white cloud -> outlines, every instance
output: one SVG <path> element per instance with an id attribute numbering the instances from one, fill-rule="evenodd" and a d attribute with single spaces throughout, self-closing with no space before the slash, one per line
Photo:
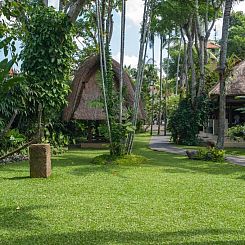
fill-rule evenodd
<path id="1" fill-rule="evenodd" d="M 124 65 L 134 67 L 132 68 L 137 68 L 138 61 L 138 57 L 133 55 L 129 56 L 131 55 L 125 55 L 124 58 Z M 117 61 L 120 62 L 120 53 L 118 52 L 117 54 L 112 57 Z"/>
<path id="2" fill-rule="evenodd" d="M 140 26 L 140 24 L 142 21 L 144 9 L 144 2 L 141 0 L 128 0 L 126 3 L 126 20 L 129 20 L 133 24 L 138 27 Z"/>

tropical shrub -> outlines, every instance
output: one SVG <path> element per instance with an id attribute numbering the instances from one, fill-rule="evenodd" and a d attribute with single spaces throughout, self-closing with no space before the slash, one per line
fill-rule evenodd
<path id="1" fill-rule="evenodd" d="M 178 107 L 170 116 L 168 125 L 168 129 L 171 133 L 172 138 L 174 143 L 179 144 L 192 145 L 196 145 L 198 142 L 198 138 L 197 136 L 199 131 L 199 127 L 203 125 L 207 119 L 210 108 L 210 103 L 207 97 L 203 96 L 196 100 L 196 105 L 193 106 L 189 98 L 182 99 L 179 103 Z"/>
<path id="2" fill-rule="evenodd" d="M 237 141 L 241 140 L 245 140 L 245 125 L 237 125 L 235 126 L 234 126 L 228 129 L 227 136 L 231 139 Z"/>
<path id="3" fill-rule="evenodd" d="M 2 138 L 0 142 L 0 155 L 3 155 L 9 152 L 22 145 L 26 142 L 26 137 L 24 134 L 20 133 L 18 129 L 11 129 L 6 133 L 5 137 Z"/>
<path id="4" fill-rule="evenodd" d="M 193 158 L 193 159 L 200 160 L 208 161 L 219 162 L 223 162 L 225 159 L 225 151 L 223 150 L 218 149 L 214 147 L 213 148 L 199 149 L 196 154 Z"/>

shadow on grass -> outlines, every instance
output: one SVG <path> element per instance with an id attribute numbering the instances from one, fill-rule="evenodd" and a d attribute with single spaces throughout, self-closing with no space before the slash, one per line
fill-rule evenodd
<path id="1" fill-rule="evenodd" d="M 33 228 L 39 227 L 39 228 L 44 230 L 45 226 L 42 220 L 40 219 L 35 215 L 32 213 L 34 212 L 41 209 L 47 209 L 51 207 L 49 205 L 49 207 L 44 205 L 26 206 L 17 205 L 15 206 L 0 208 L 0 229 L 13 230 L 33 230 Z M 1 241 L 0 239 L 0 243 L 1 245 Z"/>
<path id="2" fill-rule="evenodd" d="M 183 156 L 178 156 L 175 154 L 161 153 L 157 152 L 159 153 L 155 153 L 153 157 L 151 157 L 147 154 L 146 154 L 156 166 L 160 166 L 164 167 L 164 171 L 168 173 L 197 173 L 215 175 L 224 175 L 224 176 L 236 174 L 243 175 L 245 174 L 245 168 L 241 166 L 235 165 L 230 164 L 225 162 L 221 163 L 214 162 L 210 162 L 194 160 L 190 160 Z"/>
<path id="3" fill-rule="evenodd" d="M 17 176 L 19 177 L 15 177 L 3 178 L 1 179 L 10 180 L 21 180 L 30 179 L 30 176 Z"/>
<path id="4" fill-rule="evenodd" d="M 64 154 L 61 156 L 56 156 L 52 158 L 52 165 L 55 166 L 63 167 L 72 166 L 78 166 L 90 164 L 91 160 L 95 157 L 99 155 L 101 155 L 107 152 L 108 151 L 100 150 L 75 150 L 77 151 L 72 150 L 74 151 L 69 151 Z"/>
<path id="5" fill-rule="evenodd" d="M 191 230 L 171 232 L 152 233 L 150 232 L 145 233 L 132 231 L 133 232 L 120 232 L 113 230 L 104 230 L 82 231 L 74 233 L 49 234 L 45 234 L 41 236 L 35 236 L 35 235 L 16 240 L 9 239 L 6 244 L 56 244 L 94 244 L 98 245 L 119 244 L 141 244 L 145 245 L 152 244 L 174 244 L 172 245 L 183 244 L 185 245 L 190 244 L 197 244 L 201 245 L 212 244 L 220 244 L 224 245 L 233 244 L 244 244 L 245 240 L 237 237 L 244 235 L 244 232 L 234 230 L 222 229 L 199 229 L 195 230 Z M 224 238 L 225 235 L 227 239 Z"/>
<path id="6" fill-rule="evenodd" d="M 141 155 L 145 157 L 150 160 L 146 164 L 142 164 L 141 167 L 150 167 L 154 166 L 163 168 L 162 171 L 172 174 L 193 174 L 198 173 L 216 175 L 225 175 L 223 176 L 238 174 L 242 177 L 235 177 L 238 179 L 245 179 L 243 175 L 245 174 L 245 168 L 240 166 L 234 165 L 227 163 L 220 163 L 200 161 L 190 160 L 187 157 L 179 155 L 153 151 L 148 148 L 148 136 L 143 135 L 137 138 L 135 144 L 133 153 Z M 104 166 L 94 165 L 91 164 L 91 159 L 98 155 L 106 153 L 108 151 L 100 150 L 93 151 L 91 150 L 79 150 L 75 151 L 72 151 L 65 154 L 63 156 L 53 160 L 53 166 L 79 166 L 79 168 L 72 170 L 71 174 L 78 175 L 84 175 L 91 174 L 97 172 L 113 173 L 113 171 L 117 170 L 120 172 L 127 168 L 135 167 L 135 165 L 128 165 L 123 167 L 115 165 L 108 165 Z"/>
<path id="7" fill-rule="evenodd" d="M 104 173 L 110 175 L 116 176 L 120 178 L 128 178 L 122 174 L 126 168 L 121 168 L 120 166 L 116 165 L 94 165 L 90 164 L 92 165 L 80 167 L 75 169 L 71 171 L 71 174 L 79 176 L 83 176 L 88 175 L 95 173 Z"/>
<path id="8" fill-rule="evenodd" d="M 189 160 L 187 157 L 174 154 L 153 151 L 148 148 L 149 140 L 149 136 L 145 135 L 136 136 L 136 140 L 133 153 L 146 157 L 149 161 L 145 164 L 140 165 L 143 167 L 150 167 L 154 166 L 158 167 L 162 167 L 162 171 L 172 174 L 191 174 L 200 173 L 205 174 L 231 176 L 235 174 L 237 179 L 245 180 L 245 168 L 243 167 L 226 163 L 219 163 Z M 101 166 L 90 164 L 93 157 L 107 153 L 107 150 L 72 150 L 61 156 L 55 156 L 52 160 L 52 166 L 55 170 L 56 167 L 70 167 L 71 169 L 69 172 L 74 175 L 80 175 L 82 176 L 92 174 L 98 172 L 103 172 L 113 174 L 113 172 L 118 170 L 117 174 L 119 177 L 123 170 L 137 166 L 133 165 L 122 166 L 112 165 Z M 20 167 L 20 164 L 16 165 L 7 165 L 3 167 L 0 167 L 0 171 L 12 172 L 24 172 L 28 171 Z M 19 177 L 14 177 L 11 179 L 16 179 Z M 121 177 L 125 178 L 122 174 Z"/>
<path id="9" fill-rule="evenodd" d="M 141 142 L 137 141 L 135 145 L 136 149 L 134 153 L 142 155 L 151 160 L 149 162 L 147 165 L 152 165 L 159 166 L 163 167 L 163 171 L 167 173 L 199 173 L 215 175 L 226 175 L 241 174 L 241 177 L 238 179 L 245 179 L 244 175 L 245 173 L 245 168 L 241 166 L 235 165 L 225 162 L 221 163 L 201 161 L 194 160 L 190 160 L 185 156 L 175 154 L 171 154 L 163 152 L 154 151 L 147 147 L 146 142 Z"/>

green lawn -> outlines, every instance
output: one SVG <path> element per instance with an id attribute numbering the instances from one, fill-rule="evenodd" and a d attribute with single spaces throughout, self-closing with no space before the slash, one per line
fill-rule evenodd
<path id="1" fill-rule="evenodd" d="M 42 244 L 46 245 L 55 244 L 94 244 L 98 245 L 119 244 L 213 244 L 245 244 L 245 168 L 224 163 L 213 163 L 188 160 L 184 157 L 151 151 L 147 148 L 149 137 L 143 136 L 138 136 L 136 153 L 141 154 L 149 159 L 146 165 L 134 166 L 96 166 L 89 163 L 91 158 L 106 151 L 72 151 L 53 159 L 53 173 L 50 179 L 29 179 L 28 163 L 14 164 L 0 167 L 0 244 L 28 244 L 35 245 Z"/>

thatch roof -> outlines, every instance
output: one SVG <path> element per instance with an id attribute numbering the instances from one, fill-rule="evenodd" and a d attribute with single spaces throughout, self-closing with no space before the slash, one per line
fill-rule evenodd
<path id="1" fill-rule="evenodd" d="M 226 95 L 229 96 L 234 96 L 245 95 L 245 61 L 243 61 L 234 67 L 231 73 L 231 74 L 226 81 Z M 217 83 L 210 92 L 209 94 L 212 95 L 218 95 L 220 94 L 220 90 L 219 83 Z"/>
<path id="2" fill-rule="evenodd" d="M 100 86 L 98 80 L 101 78 L 98 78 L 98 72 L 100 69 L 100 63 L 99 56 L 95 55 L 87 59 L 80 67 L 76 72 L 74 79 L 71 86 L 71 92 L 68 97 L 68 104 L 64 111 L 63 118 L 64 121 L 68 121 L 72 119 L 89 120 L 105 120 L 106 118 L 104 110 L 101 106 L 97 107 L 93 106 L 92 103 L 102 98 L 102 94 Z M 124 109 L 133 107 L 134 93 L 134 87 L 130 78 L 128 74 L 125 71 L 123 75 L 124 77 L 125 94 L 124 99 L 125 103 L 124 105 Z M 112 69 L 113 69 L 116 88 L 118 90 L 119 86 L 120 66 L 118 62 L 112 59 Z M 144 118 L 145 114 L 143 109 L 142 102 L 140 102 L 139 118 Z"/>
<path id="3" fill-rule="evenodd" d="M 207 49 L 220 49 L 220 45 L 214 42 L 210 41 L 207 43 Z"/>

